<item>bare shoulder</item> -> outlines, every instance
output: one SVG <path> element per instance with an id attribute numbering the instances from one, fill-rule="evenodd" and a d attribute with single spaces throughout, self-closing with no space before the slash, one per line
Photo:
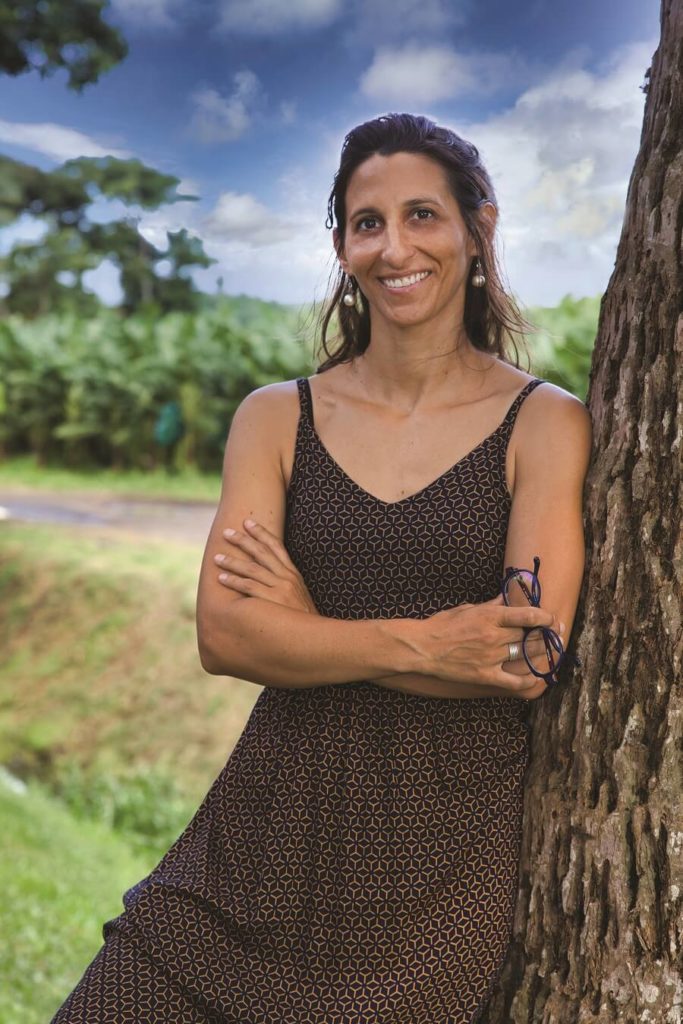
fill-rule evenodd
<path id="1" fill-rule="evenodd" d="M 546 380 L 527 395 L 519 410 L 515 431 L 515 462 L 519 473 L 533 467 L 562 466 L 567 472 L 585 476 L 591 452 L 593 431 L 590 414 L 586 404 L 570 392 Z"/>
<path id="2" fill-rule="evenodd" d="M 236 410 L 235 419 L 242 422 L 249 421 L 251 428 L 248 433 L 257 435 L 272 450 L 277 462 L 283 485 L 286 489 L 289 479 L 300 409 L 297 378 L 268 384 L 255 389 L 245 396 Z"/>

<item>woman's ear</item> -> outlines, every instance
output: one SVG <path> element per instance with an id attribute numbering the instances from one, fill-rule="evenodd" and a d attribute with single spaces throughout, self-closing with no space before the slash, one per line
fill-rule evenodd
<path id="1" fill-rule="evenodd" d="M 344 254 L 343 246 L 339 232 L 337 228 L 333 228 L 333 243 L 337 257 L 341 266 L 345 273 L 349 274 L 348 265 L 345 259 Z"/>
<path id="2" fill-rule="evenodd" d="M 489 239 L 493 238 L 498 217 L 498 210 L 493 202 L 486 200 L 480 208 L 484 223 L 486 233 Z"/>

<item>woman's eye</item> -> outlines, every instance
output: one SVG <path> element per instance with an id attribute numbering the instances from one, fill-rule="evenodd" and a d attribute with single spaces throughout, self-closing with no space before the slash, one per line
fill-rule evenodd
<path id="1" fill-rule="evenodd" d="M 358 230 L 369 230 L 375 227 L 377 223 L 377 218 L 371 217 L 366 217 L 357 222 L 356 226 Z"/>
<path id="2" fill-rule="evenodd" d="M 433 216 L 433 211 L 426 208 L 419 208 L 414 211 L 417 218 L 422 220 L 431 219 Z"/>

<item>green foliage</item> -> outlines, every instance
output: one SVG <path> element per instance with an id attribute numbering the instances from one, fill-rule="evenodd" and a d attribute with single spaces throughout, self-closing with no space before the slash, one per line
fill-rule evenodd
<path id="1" fill-rule="evenodd" d="M 14 0 L 0 4 L 0 71 L 14 76 L 36 69 L 43 78 L 62 68 L 68 72 L 68 87 L 80 92 L 85 85 L 95 83 L 100 75 L 125 58 L 129 49 L 121 33 L 102 20 L 102 12 L 108 0 Z"/>
<path id="2" fill-rule="evenodd" d="M 77 818 L 101 822 L 122 836 L 134 852 L 149 856 L 162 856 L 186 826 L 196 807 L 179 789 L 173 778 L 166 772 L 154 767 L 135 769 L 117 773 L 87 770 L 72 760 L 61 764 L 58 775 L 52 784 L 53 791 Z"/>
<path id="3" fill-rule="evenodd" d="M 575 299 L 567 294 L 556 307 L 550 308 L 535 307 L 529 311 L 530 320 L 539 327 L 539 333 L 532 338 L 530 347 L 533 353 L 534 372 L 569 391 L 584 401 L 587 395 L 592 356 L 597 331 L 601 300 L 600 296 Z"/>
<path id="4" fill-rule="evenodd" d="M 204 252 L 202 242 L 184 229 L 167 233 L 167 249 L 158 249 L 139 233 L 136 223 L 128 218 L 95 224 L 88 219 L 87 208 L 99 198 L 115 199 L 149 209 L 198 197 L 177 193 L 178 179 L 149 168 L 136 159 L 122 160 L 111 157 L 72 159 L 52 171 L 45 171 L 0 155 L 0 226 L 6 226 L 24 214 L 44 219 L 48 230 L 37 241 L 16 243 L 5 256 L 0 257 L 0 274 L 8 287 L 0 307 L 33 318 L 54 311 L 77 311 L 84 315 L 96 314 L 100 301 L 83 287 L 82 275 L 108 259 L 119 268 L 123 293 L 122 312 L 130 312 L 148 307 L 157 314 L 170 310 L 196 310 L 201 298 L 187 272 L 192 267 L 206 268 L 216 261 Z M 159 264 L 168 264 L 168 273 L 159 274 Z"/>
<path id="5" fill-rule="evenodd" d="M 173 465 L 178 471 L 192 466 L 204 471 L 219 470 L 225 441 L 233 413 L 244 396 L 258 386 L 310 372 L 306 350 L 296 338 L 297 313 L 285 307 L 272 307 L 260 327 L 253 321 L 249 333 L 234 321 L 235 300 L 215 304 L 200 314 L 170 313 L 160 318 L 149 311 L 125 319 L 105 308 L 88 320 L 73 315 L 49 316 L 29 322 L 13 315 L 0 324 L 0 450 L 6 455 L 33 452 L 43 462 L 150 469 L 166 460 L 154 430 L 163 407 L 176 402 L 185 431 L 174 446 Z"/>
<path id="6" fill-rule="evenodd" d="M 0 932 L 10 940 L 0 944 L 0 1020 L 5 1024 L 42 1024 L 51 1019 L 102 944 L 102 923 L 122 913 L 122 893 L 148 874 L 158 858 L 133 854 L 125 840 L 101 824 L 77 818 L 35 781 L 25 788 L 0 771 L 0 817 L 3 823 L 2 853 L 0 857 L 0 886 L 3 896 L 0 914 Z M 56 855 L 57 851 L 68 851 L 68 856 Z"/>

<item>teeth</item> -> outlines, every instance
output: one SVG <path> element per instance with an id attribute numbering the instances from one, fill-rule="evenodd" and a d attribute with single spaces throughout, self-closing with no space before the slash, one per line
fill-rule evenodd
<path id="1" fill-rule="evenodd" d="M 414 284 L 423 279 L 431 272 L 426 271 L 425 272 L 417 273 L 405 278 L 397 279 L 385 279 L 385 284 L 390 287 L 394 288 L 405 287 Z"/>

